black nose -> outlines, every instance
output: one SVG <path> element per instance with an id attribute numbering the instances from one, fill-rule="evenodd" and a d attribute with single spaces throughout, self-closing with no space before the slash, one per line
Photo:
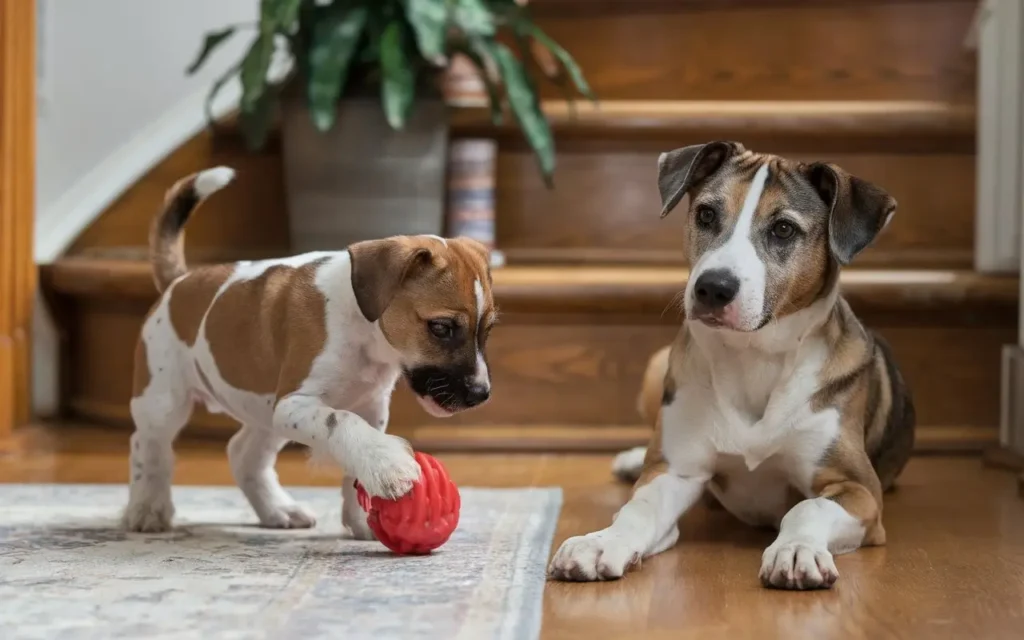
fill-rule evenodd
<path id="1" fill-rule="evenodd" d="M 708 309 L 721 309 L 734 300 L 740 288 L 740 281 L 730 272 L 723 269 L 715 269 L 704 272 L 697 280 L 694 287 L 694 293 L 697 303 Z"/>
<path id="2" fill-rule="evenodd" d="M 487 401 L 490 395 L 490 387 L 483 385 L 472 385 L 467 388 L 466 403 L 468 407 L 475 407 Z"/>

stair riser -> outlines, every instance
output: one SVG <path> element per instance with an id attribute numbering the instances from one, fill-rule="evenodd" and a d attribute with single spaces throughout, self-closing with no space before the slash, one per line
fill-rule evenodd
<path id="1" fill-rule="evenodd" d="M 722 2 L 662 3 L 663 7 L 641 12 L 620 1 L 614 9 L 604 11 L 588 8 L 544 16 L 544 2 L 537 2 L 540 25 L 578 60 L 596 94 L 602 99 L 751 100 L 785 100 L 946 99 L 957 96 L 970 97 L 975 89 L 973 56 L 961 47 L 977 4 L 974 0 L 936 0 L 932 2 L 845 3 L 799 2 L 777 3 L 747 2 L 738 8 Z M 562 98 L 559 88 L 544 88 L 546 97 Z"/>
<path id="2" fill-rule="evenodd" d="M 561 424 L 595 428 L 637 423 L 636 396 L 647 357 L 672 339 L 676 329 L 669 313 L 665 319 L 648 316 L 623 317 L 612 323 L 595 323 L 592 316 L 527 316 L 512 313 L 493 333 L 488 351 L 495 397 L 483 408 L 440 422 L 426 416 L 403 386 L 395 395 L 391 422 L 396 432 L 407 434 L 422 425 L 544 425 Z M 868 316 L 864 320 L 888 339 L 916 398 L 921 425 L 990 428 L 998 424 L 999 388 L 999 353 L 1001 345 L 1015 341 L 1016 323 L 1011 313 L 986 311 L 983 318 L 957 317 L 948 322 L 936 321 L 917 323 L 908 314 Z M 84 300 L 69 304 L 61 312 L 71 330 L 67 341 L 64 396 L 72 416 L 109 423 L 127 423 L 134 342 L 148 306 L 137 301 Z M 207 429 L 235 429 L 231 421 L 197 411 L 192 424 Z"/>

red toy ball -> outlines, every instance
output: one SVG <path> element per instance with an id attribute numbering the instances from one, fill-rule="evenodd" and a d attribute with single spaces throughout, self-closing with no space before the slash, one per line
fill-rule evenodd
<path id="1" fill-rule="evenodd" d="M 426 554 L 444 544 L 457 526 L 461 504 L 458 489 L 450 479 L 443 465 L 435 458 L 427 454 L 418 452 L 413 455 L 421 468 L 421 480 L 415 483 L 411 491 L 397 500 L 389 500 L 378 497 L 370 497 L 359 483 L 355 482 L 359 504 L 368 514 L 368 526 L 386 547 L 397 554 Z"/>

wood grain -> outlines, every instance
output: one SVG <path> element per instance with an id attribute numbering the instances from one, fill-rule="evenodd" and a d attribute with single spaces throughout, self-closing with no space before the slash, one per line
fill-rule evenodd
<path id="1" fill-rule="evenodd" d="M 0 2 L 0 442 L 11 438 L 16 426 L 28 420 L 30 407 L 30 336 L 33 302 L 36 289 L 36 270 L 33 258 L 33 244 L 35 172 L 35 0 L 7 1 Z"/>
<path id="2" fill-rule="evenodd" d="M 837 557 L 840 581 L 828 592 L 790 593 L 761 589 L 756 576 L 762 549 L 771 542 L 772 532 L 748 528 L 724 513 L 697 508 L 683 519 L 683 534 L 676 548 L 644 561 L 640 570 L 619 581 L 593 584 L 547 583 L 543 597 L 542 640 L 632 640 L 636 638 L 715 640 L 758 638 L 902 638 L 1011 640 L 1018 638 L 1024 603 L 1024 515 L 1013 474 L 984 468 L 976 457 L 914 457 L 893 491 L 884 498 L 888 545 Z M 605 527 L 628 496 L 629 488 L 611 479 L 609 455 L 479 454 L 440 454 L 453 480 L 462 487 L 561 487 L 564 498 L 551 552 L 566 538 Z M 128 478 L 128 438 L 125 434 L 62 424 L 30 429 L 31 442 L 20 456 L 6 458 L 0 468 L 0 482 L 71 483 L 125 483 Z M 174 482 L 179 485 L 234 485 L 223 444 L 184 439 L 178 441 Z M 285 486 L 339 486 L 340 474 L 333 469 L 311 468 L 302 450 L 285 450 L 276 467 Z"/>
<path id="3" fill-rule="evenodd" d="M 608 13 L 590 9 L 545 15 L 540 2 L 539 24 L 575 57 L 601 100 L 942 100 L 973 96 L 975 89 L 974 56 L 961 47 L 977 2 L 960 0 L 935 0 L 930 2 L 856 3 L 827 2 L 747 3 L 740 7 L 720 2 L 665 3 L 653 10 Z M 561 97 L 558 87 L 543 86 L 545 97 Z"/>

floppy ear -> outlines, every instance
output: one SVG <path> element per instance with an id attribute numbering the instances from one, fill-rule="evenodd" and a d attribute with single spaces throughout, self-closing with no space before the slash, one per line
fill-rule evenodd
<path id="1" fill-rule="evenodd" d="M 806 174 L 812 185 L 829 208 L 828 225 L 830 252 L 840 264 L 845 265 L 870 244 L 891 219 L 897 207 L 896 200 L 882 189 L 868 182 L 851 175 L 835 165 L 824 163 L 815 163 L 807 166 Z"/>
<path id="2" fill-rule="evenodd" d="M 407 279 L 418 269 L 431 263 L 432 259 L 431 251 L 425 247 L 413 244 L 409 240 L 401 238 L 387 238 L 360 242 L 348 247 L 352 264 L 351 277 L 354 294 L 359 308 L 368 321 L 373 322 L 379 319 Z"/>
<path id="3" fill-rule="evenodd" d="M 668 215 L 691 188 L 699 184 L 718 169 L 727 158 L 746 150 L 739 142 L 717 141 L 704 144 L 692 145 L 661 154 L 658 160 L 658 183 L 663 207 L 661 214 L 662 218 Z"/>

